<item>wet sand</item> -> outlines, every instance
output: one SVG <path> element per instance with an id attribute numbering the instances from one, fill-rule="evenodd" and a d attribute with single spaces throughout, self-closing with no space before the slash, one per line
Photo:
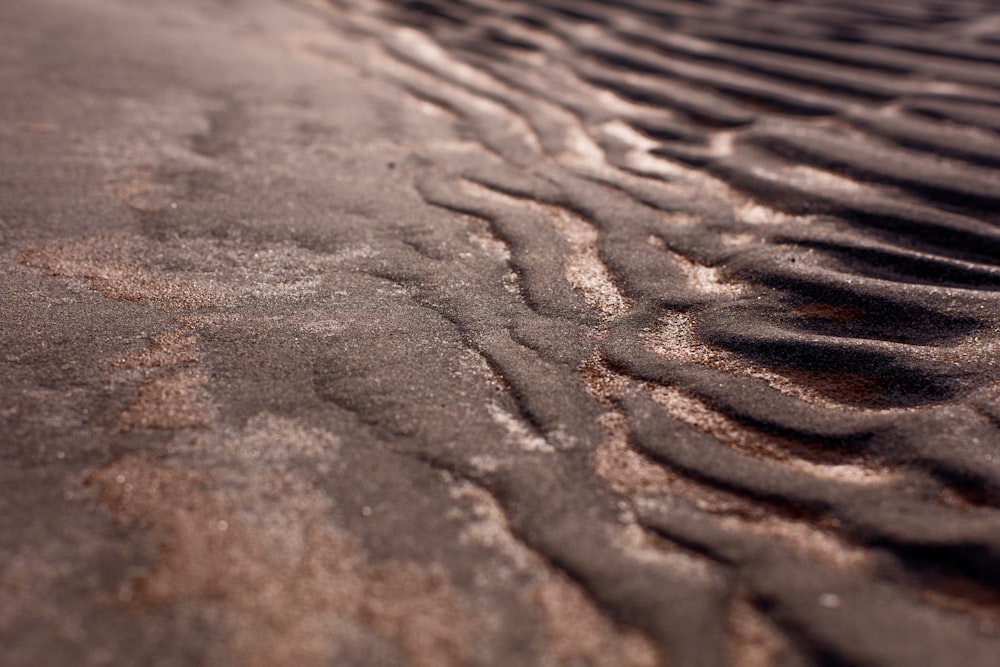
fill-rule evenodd
<path id="1" fill-rule="evenodd" d="M 622 666 L 995 665 L 1000 651 L 1000 189 L 1000 9 L 988 2 L 595 2 L 231 0 L 9 0 L 0 5 L 0 540 L 0 664 L 7 665 L 561 665 Z"/>

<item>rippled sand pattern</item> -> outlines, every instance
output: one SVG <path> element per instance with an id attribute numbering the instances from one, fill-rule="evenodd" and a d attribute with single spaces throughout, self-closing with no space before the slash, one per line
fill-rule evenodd
<path id="1" fill-rule="evenodd" d="M 93 299 L 162 313 L 159 327 L 103 366 L 110 399 L 87 428 L 116 444 L 88 461 L 75 493 L 142 548 L 106 605 L 142 626 L 170 628 L 137 643 L 188 641 L 215 664 L 614 665 L 968 665 L 995 666 L 1000 650 L 1000 7 L 991 2 L 813 1 L 305 0 L 288 4 L 307 26 L 275 32 L 274 51 L 398 107 L 369 138 L 319 132 L 324 106 L 303 105 L 292 123 L 252 100 L 203 113 L 184 154 L 132 172 L 110 190 L 140 221 L 130 232 L 23 244 L 16 266 Z M 0 585 L 27 612 L 0 611 L 0 628 L 39 615 L 24 591 L 61 580 L 52 572 L 9 569 Z M 231 224 L 210 217 L 241 197 L 265 201 Z M 186 198 L 202 209 L 173 223 L 171 203 Z M 297 191 L 335 193 L 313 211 Z M 268 161 L 267 179 L 241 171 L 256 160 Z M 124 649 L 105 636 L 110 656 Z"/>

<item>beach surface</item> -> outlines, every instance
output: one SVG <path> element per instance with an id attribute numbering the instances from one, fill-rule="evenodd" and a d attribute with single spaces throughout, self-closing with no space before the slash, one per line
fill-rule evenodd
<path id="1" fill-rule="evenodd" d="M 1000 6 L 996 2 L 802 1 L 199 0 L 5 0 L 0 3 L 0 665 L 327 666 L 805 667 L 822 665 L 995 667 L 1000 650 Z"/>

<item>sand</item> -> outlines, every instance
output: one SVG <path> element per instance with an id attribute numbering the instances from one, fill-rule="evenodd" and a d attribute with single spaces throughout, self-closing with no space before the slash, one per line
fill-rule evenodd
<path id="1" fill-rule="evenodd" d="M 1000 263 L 1000 24 L 991 3 L 687 1 L 281 0 L 8 0 L 0 4 L 0 529 L 0 663 L 6 665 L 501 665 L 623 666 L 994 665 L 1000 652 Z"/>

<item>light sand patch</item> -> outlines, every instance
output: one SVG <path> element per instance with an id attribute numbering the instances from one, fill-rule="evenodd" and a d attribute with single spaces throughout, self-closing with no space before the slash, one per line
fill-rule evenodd
<path id="1" fill-rule="evenodd" d="M 116 423 L 117 430 L 142 429 L 174 429 L 206 426 L 215 415 L 215 406 L 209 393 L 207 376 L 196 368 L 201 359 L 197 337 L 190 326 L 181 326 L 150 338 L 146 349 L 115 361 L 111 366 L 117 371 L 112 374 L 112 382 L 140 380 L 136 399 L 119 414 Z"/>
<path id="2" fill-rule="evenodd" d="M 137 429 L 174 429 L 206 426 L 215 415 L 215 407 L 206 389 L 208 378 L 199 372 L 181 371 L 146 379 L 140 386 L 137 398 L 121 412 L 117 419 L 116 425 L 119 430 Z"/>
<path id="3" fill-rule="evenodd" d="M 564 130 L 565 151 L 559 156 L 559 160 L 569 166 L 597 173 L 606 173 L 609 169 L 604 151 L 590 136 L 585 129 L 574 117 L 570 116 Z"/>
<path id="4" fill-rule="evenodd" d="M 130 235 L 96 237 L 48 245 L 21 253 L 18 259 L 22 264 L 44 271 L 49 275 L 70 280 L 82 280 L 88 288 L 115 300 L 156 302 L 171 310 L 186 310 L 228 307 L 242 299 L 300 300 L 314 295 L 322 282 L 324 271 L 366 255 L 368 250 L 362 245 L 334 255 L 320 255 L 291 243 L 260 244 L 249 248 L 238 241 L 206 239 L 176 239 L 158 241 Z"/>
<path id="5" fill-rule="evenodd" d="M 200 360 L 201 356 L 197 349 L 198 339 L 189 329 L 180 328 L 156 335 L 150 338 L 147 348 L 142 351 L 117 360 L 113 366 L 128 369 L 150 369 L 183 365 L 193 363 Z"/>
<path id="6" fill-rule="evenodd" d="M 744 285 L 724 280 L 719 269 L 698 263 L 681 254 L 664 247 L 664 251 L 687 279 L 689 285 L 694 287 L 699 293 L 733 297 L 740 295 L 744 290 Z"/>
<path id="7" fill-rule="evenodd" d="M 709 197 L 720 200 L 733 202 L 738 200 L 738 195 L 724 182 L 701 171 L 678 162 L 661 157 L 642 150 L 632 149 L 626 153 L 624 160 L 629 170 L 653 180 L 667 180 L 676 192 L 685 193 L 689 196 L 701 198 Z"/>
<path id="8" fill-rule="evenodd" d="M 577 290 L 581 292 L 588 304 L 600 313 L 603 320 L 611 321 L 620 317 L 630 311 L 631 305 L 614 283 L 610 271 L 599 255 L 598 244 L 599 235 L 597 228 L 561 207 L 544 206 L 543 209 L 548 219 L 568 244 L 570 251 L 565 261 L 564 270 L 567 281 Z"/>
<path id="9" fill-rule="evenodd" d="M 411 28 L 396 28 L 391 31 L 392 42 L 398 48 L 429 68 L 443 73 L 467 86 L 499 94 L 508 93 L 509 89 L 486 72 L 478 69 L 454 57 L 434 41 L 430 36 Z"/>
<path id="10" fill-rule="evenodd" d="M 636 388 L 636 382 L 628 377 L 610 370 L 601 358 L 599 354 L 595 354 L 579 366 L 577 372 L 588 393 L 602 405 L 608 408 L 617 408 L 617 403 L 627 390 Z"/>
<path id="11" fill-rule="evenodd" d="M 95 237 L 89 239 L 49 245 L 39 249 L 24 251 L 19 258 L 20 263 L 45 271 L 50 276 L 85 280 L 90 288 L 112 299 L 128 301 L 159 301 L 172 308 L 185 309 L 210 307 L 219 303 L 216 286 L 206 280 L 176 280 L 136 259 L 145 257 L 148 252 L 134 237 Z"/>
<path id="12" fill-rule="evenodd" d="M 675 492 L 676 486 L 683 481 L 668 468 L 653 461 L 631 448 L 628 443 L 628 433 L 624 415 L 618 411 L 604 413 L 599 419 L 601 425 L 605 432 L 605 437 L 594 450 L 591 456 L 591 465 L 599 477 L 616 493 L 626 498 L 632 499 L 639 495 L 659 494 Z"/>
<path id="13" fill-rule="evenodd" d="M 181 457 L 187 456 L 208 462 L 218 467 L 217 474 L 231 480 L 241 478 L 245 481 L 255 482 L 267 478 L 267 473 L 255 470 L 257 466 L 264 465 L 268 472 L 276 474 L 302 463 L 312 464 L 320 473 L 334 459 L 340 450 L 341 442 L 339 438 L 320 429 L 304 427 L 292 420 L 265 413 L 252 417 L 237 435 L 225 436 L 213 431 L 200 434 L 183 446 L 176 444 L 169 447 L 170 453 Z"/>
<path id="14" fill-rule="evenodd" d="M 495 233 L 489 222 L 469 215 L 461 216 L 468 221 L 472 229 L 469 233 L 469 241 L 487 254 L 503 262 L 509 262 L 511 257 L 510 245 Z"/>
<path id="15" fill-rule="evenodd" d="M 874 198 L 882 198 L 883 196 L 878 189 L 866 183 L 850 179 L 828 171 L 801 165 L 774 170 L 761 166 L 756 166 L 751 169 L 751 173 L 755 176 L 767 180 L 789 185 L 805 192 L 816 193 L 829 192 L 839 194 L 849 194 L 855 197 Z"/>
<path id="16" fill-rule="evenodd" d="M 491 418 L 494 422 L 505 430 L 507 436 L 506 440 L 511 444 L 524 451 L 547 453 L 554 453 L 556 449 L 543 438 L 532 431 L 525 422 L 505 410 L 495 403 L 489 403 L 486 407 Z"/>
<path id="17" fill-rule="evenodd" d="M 465 192 L 474 197 L 491 201 L 506 207 L 513 208 L 530 208 L 538 211 L 539 205 L 534 201 L 513 196 L 482 184 L 464 178 L 459 181 L 458 186 Z"/>
<path id="18" fill-rule="evenodd" d="M 449 493 L 452 498 L 468 506 L 473 519 L 463 528 L 460 538 L 462 542 L 477 544 L 497 551 L 509 561 L 512 572 L 499 572 L 505 580 L 510 578 L 513 570 L 524 572 L 535 566 L 540 564 L 540 558 L 512 535 L 506 515 L 498 503 L 490 493 L 483 488 L 467 481 L 461 481 L 450 486 Z"/>
<path id="19" fill-rule="evenodd" d="M 791 215 L 751 200 L 745 202 L 736 209 L 737 217 L 743 222 L 752 225 L 792 225 L 798 222 L 808 222 L 809 218 Z"/>
<path id="20" fill-rule="evenodd" d="M 634 149 L 627 152 L 625 159 L 626 165 L 637 172 L 651 178 L 666 178 L 667 180 L 682 179 L 687 176 L 689 171 L 677 163 L 653 155 L 643 150 Z"/>
<path id="21" fill-rule="evenodd" d="M 663 315 L 660 319 L 656 330 L 640 332 L 640 339 L 645 347 L 667 358 L 700 363 L 710 363 L 718 354 L 714 349 L 697 341 L 694 336 L 695 319 L 693 315 L 685 312 L 673 312 Z"/>
<path id="22" fill-rule="evenodd" d="M 456 123 L 461 120 L 460 116 L 446 106 L 437 103 L 431 100 L 423 98 L 408 92 L 402 94 L 406 102 L 417 108 L 423 115 Z"/>
<path id="23" fill-rule="evenodd" d="M 733 151 L 734 136 L 733 132 L 715 132 L 712 136 L 709 142 L 709 149 L 712 155 L 719 157 L 724 157 L 732 155 Z"/>
<path id="24" fill-rule="evenodd" d="M 729 654 L 733 667 L 773 667 L 786 642 L 779 629 L 747 600 L 737 596 L 730 606 L 728 619 L 729 633 Z"/>
<path id="25" fill-rule="evenodd" d="M 458 359 L 460 370 L 455 372 L 465 377 L 474 376 L 482 378 L 490 387 L 499 392 L 509 391 L 509 384 L 505 378 L 494 370 L 483 356 L 475 350 L 467 347 L 459 354 Z"/>
<path id="26" fill-rule="evenodd" d="M 656 141 L 651 139 L 635 130 L 629 125 L 618 119 L 601 124 L 597 129 L 607 135 L 632 147 L 632 149 L 639 151 L 647 151 L 661 145 Z"/>
<path id="27" fill-rule="evenodd" d="M 865 550 L 846 541 L 835 532 L 819 526 L 811 519 L 795 520 L 773 514 L 759 506 L 753 513 L 745 516 L 733 515 L 719 517 L 720 524 L 736 529 L 748 531 L 790 544 L 799 553 L 824 564 L 840 568 L 858 567 L 867 562 L 870 556 Z"/>

